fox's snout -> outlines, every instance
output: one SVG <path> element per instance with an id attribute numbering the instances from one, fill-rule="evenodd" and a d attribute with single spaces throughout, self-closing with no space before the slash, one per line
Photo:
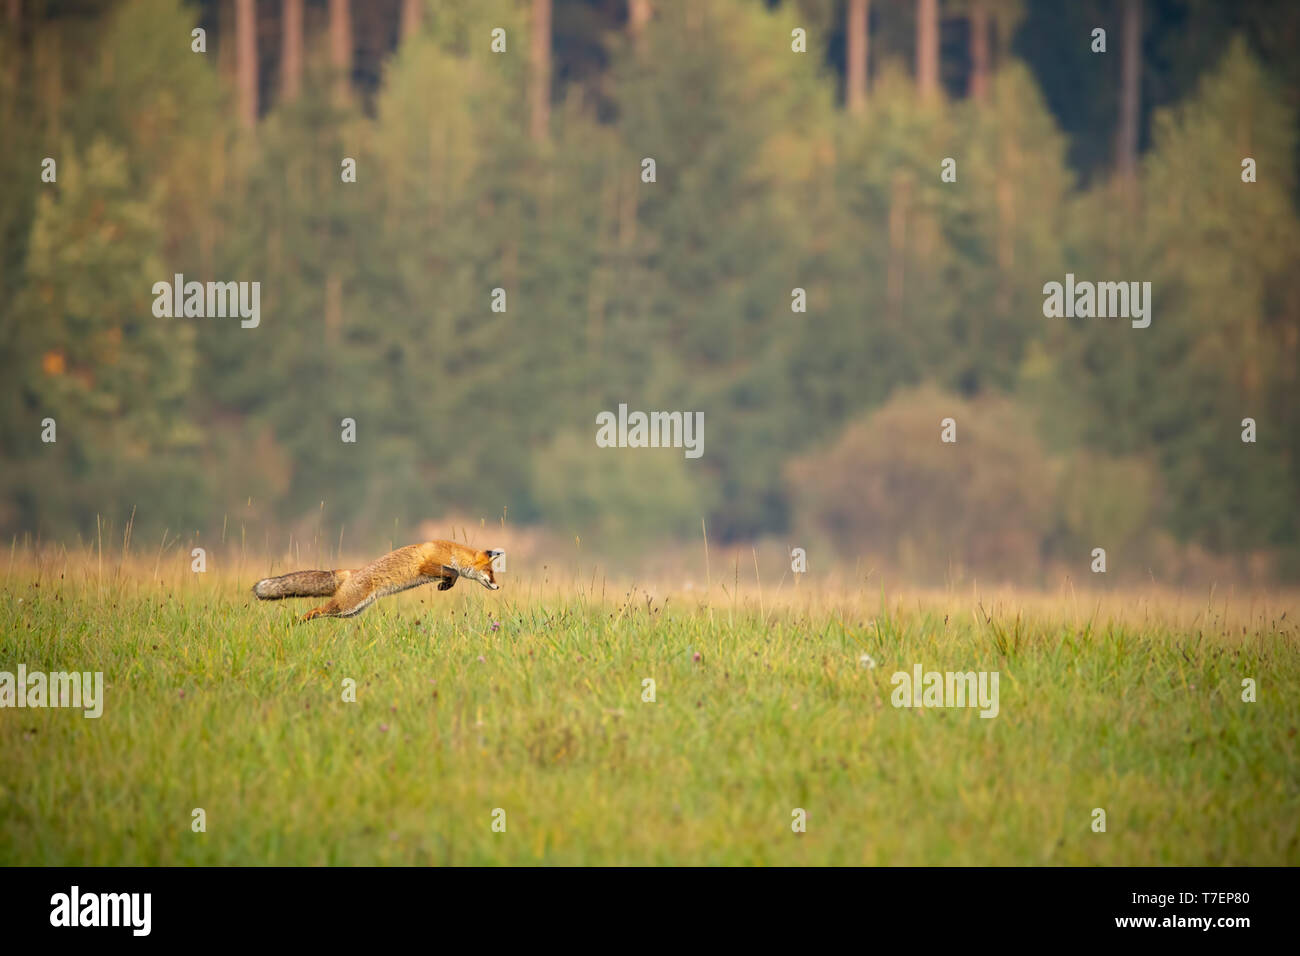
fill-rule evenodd
<path id="1" fill-rule="evenodd" d="M 492 590 L 496 590 L 500 589 L 500 585 L 495 582 L 494 566 L 497 558 L 504 555 L 505 551 L 498 549 L 494 549 L 484 552 L 488 560 L 484 569 L 484 576 L 481 582 L 486 587 Z"/>

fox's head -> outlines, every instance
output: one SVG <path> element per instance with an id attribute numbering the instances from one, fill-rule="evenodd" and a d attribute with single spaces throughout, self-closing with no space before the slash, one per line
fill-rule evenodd
<path id="1" fill-rule="evenodd" d="M 477 551 L 471 566 L 458 568 L 460 576 L 477 581 L 487 588 L 493 590 L 499 589 L 500 585 L 495 581 L 493 565 L 496 559 L 505 553 L 501 550 Z"/>

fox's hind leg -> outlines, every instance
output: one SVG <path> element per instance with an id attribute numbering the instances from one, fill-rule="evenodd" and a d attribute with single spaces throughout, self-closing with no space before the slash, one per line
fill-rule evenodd
<path id="1" fill-rule="evenodd" d="M 331 600 L 320 606 L 311 610 L 301 618 L 301 621 L 306 622 L 318 617 L 327 616 L 340 616 L 340 610 L 336 599 Z"/>
<path id="2" fill-rule="evenodd" d="M 314 609 L 303 618 L 304 621 L 323 616 L 346 618 L 358 615 L 373 603 L 380 596 L 391 591 L 379 590 L 375 588 L 372 580 L 367 575 L 358 575 L 347 580 L 326 604 Z"/>

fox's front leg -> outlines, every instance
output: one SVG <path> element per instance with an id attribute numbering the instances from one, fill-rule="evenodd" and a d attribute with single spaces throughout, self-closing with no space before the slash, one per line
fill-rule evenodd
<path id="1" fill-rule="evenodd" d="M 437 587 L 441 591 L 445 591 L 451 588 L 455 584 L 459 577 L 459 573 L 457 569 L 446 565 L 441 565 L 442 577 Z"/>

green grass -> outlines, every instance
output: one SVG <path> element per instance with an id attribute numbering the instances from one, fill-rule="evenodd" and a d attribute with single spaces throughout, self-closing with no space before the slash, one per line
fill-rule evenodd
<path id="1" fill-rule="evenodd" d="M 0 710 L 0 864 L 1276 864 L 1300 863 L 1300 662 L 1293 614 L 1278 622 L 1272 610 L 1242 624 L 1210 607 L 1164 615 L 1133 605 L 1111 615 L 1048 599 L 1023 614 L 949 594 L 927 602 L 863 594 L 821 599 L 805 584 L 799 601 L 713 599 L 600 601 L 576 587 L 526 588 L 511 580 L 496 594 L 463 584 L 444 595 L 427 588 L 385 600 L 354 620 L 293 623 L 305 602 L 257 603 L 246 594 L 247 582 L 187 575 L 160 582 L 145 572 L 114 581 L 28 569 L 0 578 L 0 670 L 101 670 L 107 687 L 101 719 L 62 709 Z M 891 674 L 920 662 L 928 670 L 998 670 L 1001 714 L 982 720 L 974 710 L 908 710 L 891 707 Z M 1241 678 L 1257 679 L 1258 703 L 1241 702 Z M 807 833 L 791 832 L 792 809 L 807 810 Z M 191 810 L 206 810 L 207 832 L 191 832 Z M 643 678 L 655 679 L 657 701 L 641 702 Z M 1107 811 L 1106 833 L 1090 829 L 1096 806 Z M 343 679 L 356 680 L 356 704 L 342 701 Z M 493 808 L 506 810 L 506 832 L 491 830 Z"/>

